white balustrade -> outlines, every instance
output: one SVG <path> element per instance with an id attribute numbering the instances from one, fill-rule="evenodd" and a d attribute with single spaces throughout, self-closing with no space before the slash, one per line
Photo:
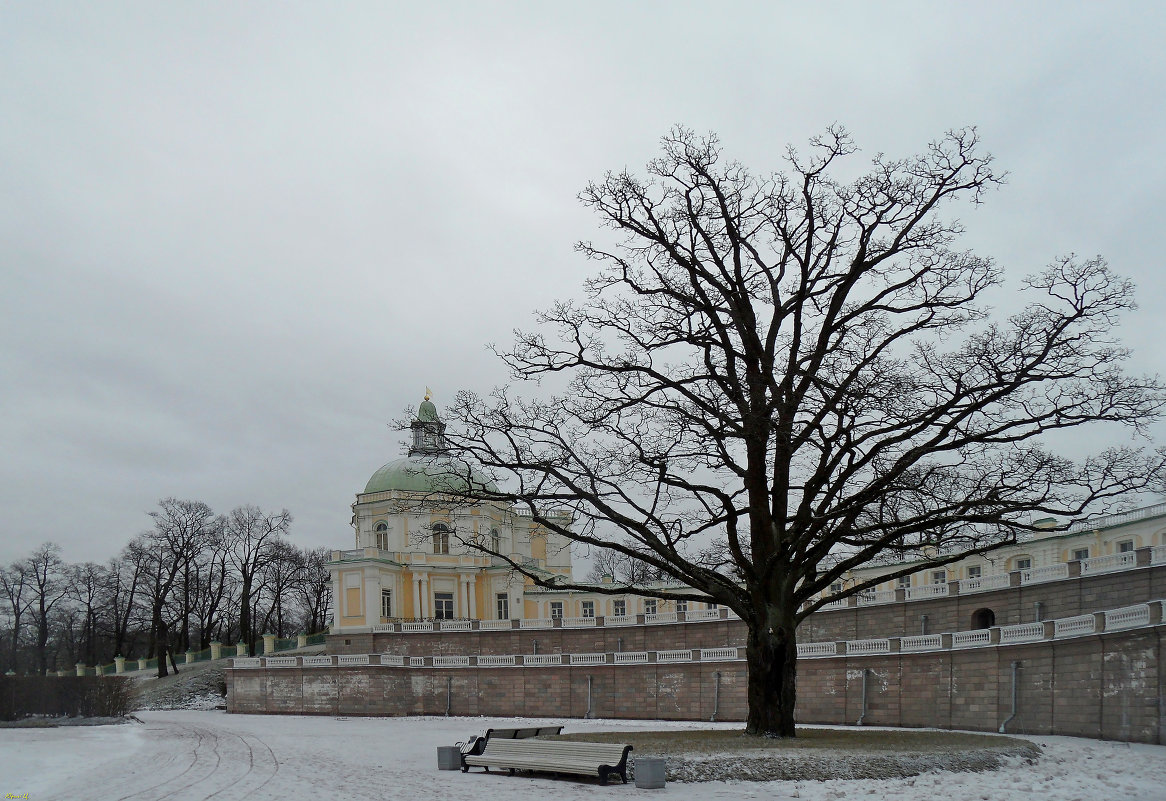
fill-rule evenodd
<path id="1" fill-rule="evenodd" d="M 1125 629 L 1141 626 L 1150 625 L 1150 604 L 1140 604 L 1117 609 L 1105 611 L 1105 630 L 1109 631 Z"/>
<path id="2" fill-rule="evenodd" d="M 244 669 L 255 669 L 261 667 L 261 659 L 256 657 L 251 657 L 249 658 L 234 658 L 232 661 L 232 667 Z"/>
<path id="3" fill-rule="evenodd" d="M 710 609 L 696 610 L 684 613 L 686 622 L 697 622 L 715 620 L 720 620 L 720 610 L 716 608 Z"/>
<path id="4" fill-rule="evenodd" d="M 734 610 L 732 608 L 726 607 L 726 617 L 729 619 L 740 619 L 739 614 Z"/>
<path id="5" fill-rule="evenodd" d="M 797 654 L 799 658 L 804 657 L 810 657 L 833 656 L 837 655 L 837 646 L 835 642 L 822 642 L 820 643 L 806 643 L 797 645 Z"/>
<path id="6" fill-rule="evenodd" d="M 648 662 L 648 652 L 617 652 L 613 654 L 615 664 L 639 664 Z"/>
<path id="7" fill-rule="evenodd" d="M 859 655 L 868 654 L 881 654 L 890 652 L 890 641 L 887 639 L 865 639 L 867 640 L 846 641 L 846 653 Z"/>
<path id="8" fill-rule="evenodd" d="M 990 632 L 986 629 L 980 630 L 957 632 L 952 635 L 952 648 L 978 647 L 990 644 Z"/>
<path id="9" fill-rule="evenodd" d="M 516 665 L 516 657 L 513 655 L 488 655 L 478 657 L 478 665 L 485 667 L 513 666 Z"/>
<path id="10" fill-rule="evenodd" d="M 532 654 L 523 656 L 523 665 L 532 666 L 562 665 L 561 654 Z"/>
<path id="11" fill-rule="evenodd" d="M 469 656 L 433 656 L 432 661 L 433 667 L 467 667 L 471 664 Z"/>
<path id="12" fill-rule="evenodd" d="M 529 618 L 520 620 L 520 628 L 527 629 L 553 628 L 553 620 L 550 618 Z"/>
<path id="13" fill-rule="evenodd" d="M 561 628 L 579 628 L 594 627 L 597 623 L 597 619 L 592 616 L 586 616 L 582 617 L 565 617 L 561 619 Z"/>
<path id="14" fill-rule="evenodd" d="M 1068 578 L 1068 563 L 1058 563 L 1056 564 L 1022 570 L 1020 572 L 1022 585 L 1044 582 Z"/>
<path id="15" fill-rule="evenodd" d="M 399 654 L 381 654 L 380 661 L 382 665 L 402 667 L 406 664 L 407 657 Z"/>
<path id="16" fill-rule="evenodd" d="M 1012 643 L 1036 641 L 1044 638 L 1044 625 L 1040 622 L 1011 625 L 1002 627 L 1000 631 L 1000 643 Z"/>
<path id="17" fill-rule="evenodd" d="M 1118 553 L 1081 560 L 1080 571 L 1082 576 L 1111 572 L 1136 567 L 1136 552 L 1131 551 Z"/>
<path id="18" fill-rule="evenodd" d="M 905 652 L 916 652 L 921 651 L 934 650 L 942 648 L 942 636 L 938 634 L 932 635 L 921 635 L 904 637 L 900 639 L 900 651 Z"/>
<path id="19" fill-rule="evenodd" d="M 662 612 L 660 613 L 649 613 L 644 615 L 644 623 L 649 625 L 675 623 L 679 620 L 676 612 Z"/>
<path id="20" fill-rule="evenodd" d="M 715 661 L 734 660 L 738 658 L 738 650 L 735 646 L 731 648 L 724 648 L 702 649 L 699 652 L 701 661 Z"/>
<path id="21" fill-rule="evenodd" d="M 424 667 L 425 663 L 425 657 L 409 657 L 408 663 L 410 667 Z"/>
<path id="22" fill-rule="evenodd" d="M 1151 550 L 1151 564 L 1156 565 L 1166 563 L 1166 545 L 1153 546 Z"/>
<path id="23" fill-rule="evenodd" d="M 1008 588 L 1010 585 L 1010 574 L 1004 573 L 959 580 L 959 588 L 960 594 L 964 594 Z"/>
<path id="24" fill-rule="evenodd" d="M 896 600 L 896 590 L 883 590 L 881 591 L 867 591 L 858 594 L 858 606 L 864 606 L 877 605 L 891 603 Z"/>
<path id="25" fill-rule="evenodd" d="M 606 653 L 583 653 L 581 654 L 570 654 L 570 664 L 575 665 L 601 665 L 606 663 Z"/>
<path id="26" fill-rule="evenodd" d="M 513 627 L 511 619 L 503 620 L 483 620 L 479 622 L 479 630 L 486 631 L 511 630 Z"/>
<path id="27" fill-rule="evenodd" d="M 444 620 L 440 622 L 440 631 L 470 631 L 473 629 L 471 620 Z"/>
<path id="28" fill-rule="evenodd" d="M 432 621 L 418 621 L 416 622 L 405 622 L 401 624 L 401 631 L 404 633 L 409 633 L 430 632 L 434 630 Z"/>
<path id="29" fill-rule="evenodd" d="M 828 602 L 820 607 L 821 611 L 845 608 L 847 607 L 847 599 L 840 599 Z"/>
<path id="30" fill-rule="evenodd" d="M 302 663 L 304 667 L 328 667 L 332 666 L 332 660 L 330 656 L 318 656 L 304 656 Z"/>
<path id="31" fill-rule="evenodd" d="M 656 662 L 661 663 L 687 662 L 692 661 L 692 650 L 666 650 L 666 651 L 656 651 Z"/>
<path id="32" fill-rule="evenodd" d="M 379 624 L 374 624 L 372 627 L 372 633 L 391 633 L 396 631 L 396 626 L 392 623 L 383 623 Z"/>
<path id="33" fill-rule="evenodd" d="M 271 668 L 293 668 L 298 666 L 297 658 L 293 656 L 285 656 L 283 657 L 267 657 L 265 661 L 266 667 Z"/>
<path id="34" fill-rule="evenodd" d="M 1096 617 L 1091 614 L 1088 614 L 1054 620 L 1054 637 L 1063 637 L 1094 633 L 1096 629 Z"/>
<path id="35" fill-rule="evenodd" d="M 369 655 L 365 654 L 342 654 L 337 656 L 337 664 L 340 666 L 347 666 L 370 665 Z"/>
<path id="36" fill-rule="evenodd" d="M 908 600 L 915 600 L 939 597 L 946 597 L 949 593 L 949 586 L 946 582 L 942 584 L 931 584 L 907 588 L 905 592 L 905 598 Z"/>
<path id="37" fill-rule="evenodd" d="M 604 620 L 605 626 L 625 626 L 634 625 L 636 622 L 636 615 L 614 615 L 605 617 Z"/>

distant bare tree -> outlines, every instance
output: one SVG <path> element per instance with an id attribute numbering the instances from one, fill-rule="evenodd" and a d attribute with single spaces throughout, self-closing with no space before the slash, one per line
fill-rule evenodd
<path id="1" fill-rule="evenodd" d="M 330 551 L 324 547 L 303 552 L 303 568 L 297 577 L 295 588 L 303 616 L 303 628 L 308 634 L 323 631 L 327 623 L 332 603 L 332 587 L 331 574 L 327 565 L 330 560 Z"/>
<path id="2" fill-rule="evenodd" d="M 191 562 L 207 545 L 217 528 L 215 516 L 209 506 L 202 502 L 166 498 L 159 502 L 159 510 L 149 513 L 155 523 L 152 528 L 134 540 L 130 546 L 142 559 L 146 570 L 147 582 L 144 588 L 150 611 L 150 636 L 151 650 L 158 659 L 158 677 L 169 675 L 166 663 L 168 657 L 174 671 L 179 672 L 171 652 L 171 625 L 174 621 L 168 605 L 179 582 L 186 578 Z"/>
<path id="3" fill-rule="evenodd" d="M 31 602 L 30 578 L 26 562 L 19 561 L 5 567 L 0 567 L 0 599 L 3 603 L 10 622 L 10 627 L 8 633 L 9 651 L 7 666 L 0 664 L 0 669 L 7 668 L 15 671 L 18 667 L 18 663 L 21 635 L 25 621 Z"/>
<path id="4" fill-rule="evenodd" d="M 31 594 L 30 609 L 35 631 L 35 637 L 33 647 L 37 672 L 41 675 L 46 675 L 48 667 L 48 645 L 52 628 L 52 617 L 55 607 L 68 596 L 69 586 L 67 576 L 68 566 L 60 557 L 60 547 L 53 543 L 44 543 L 24 562 Z"/>
<path id="5" fill-rule="evenodd" d="M 240 640 L 247 645 L 250 653 L 254 653 L 256 637 L 260 632 L 254 631 L 253 616 L 256 589 L 262 573 L 281 552 L 275 547 L 287 533 L 292 521 L 292 515 L 285 509 L 277 513 L 267 513 L 254 506 L 247 505 L 235 508 L 226 516 L 224 528 L 225 549 L 228 560 L 239 576 L 239 618 Z"/>

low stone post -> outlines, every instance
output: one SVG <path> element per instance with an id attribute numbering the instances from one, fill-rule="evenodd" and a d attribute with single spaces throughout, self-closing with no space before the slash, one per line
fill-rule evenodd
<path id="1" fill-rule="evenodd" d="M 237 656 L 244 657 L 248 656 L 248 645 L 244 642 L 239 642 L 236 646 L 236 652 Z"/>
<path id="2" fill-rule="evenodd" d="M 56 676 L 59 677 L 63 677 L 67 675 L 67 671 L 63 670 L 60 670 L 56 671 Z"/>
<path id="3" fill-rule="evenodd" d="M 308 643 L 308 635 L 304 633 L 298 633 L 297 636 L 297 648 L 303 648 L 307 647 Z"/>
<path id="4" fill-rule="evenodd" d="M 195 660 L 196 652 L 189 650 L 185 652 L 185 664 L 192 664 Z"/>
<path id="5" fill-rule="evenodd" d="M 76 676 L 85 676 L 87 668 L 83 663 L 78 663 L 75 665 L 76 671 Z"/>
<path id="6" fill-rule="evenodd" d="M 210 643 L 211 657 L 212 660 L 218 660 L 222 658 L 222 643 L 217 641 L 213 641 Z"/>
<path id="7" fill-rule="evenodd" d="M 115 664 L 115 673 L 119 675 L 125 673 L 125 665 L 126 661 L 125 657 L 119 656 L 115 656 L 114 660 Z"/>
<path id="8" fill-rule="evenodd" d="M 264 645 L 263 646 L 263 655 L 273 654 L 275 651 L 276 635 L 272 634 L 265 634 L 262 635 Z"/>
<path id="9" fill-rule="evenodd" d="M 138 671 L 145 671 L 148 667 L 148 658 L 138 658 Z"/>

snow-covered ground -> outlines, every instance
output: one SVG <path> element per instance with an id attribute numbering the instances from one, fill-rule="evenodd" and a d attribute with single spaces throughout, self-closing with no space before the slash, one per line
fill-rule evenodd
<path id="1" fill-rule="evenodd" d="M 693 801 L 708 799 L 806 799 L 810 801 L 893 798 L 897 801 L 1030 801 L 1083 801 L 1166 800 L 1166 747 L 1121 744 L 1060 737 L 1033 737 L 1044 749 L 1044 756 L 1032 766 L 1019 760 L 1002 770 L 986 773 L 931 773 L 908 779 L 878 781 L 670 783 L 664 790 L 637 790 L 633 784 L 598 787 L 595 782 L 437 770 L 436 747 L 459 741 L 490 726 L 514 722 L 472 718 L 350 718 L 249 716 L 185 710 L 140 712 L 141 724 L 45 729 L 0 729 L 0 792 L 32 800 L 181 801 L 208 799 L 340 799 L 479 801 L 485 797 L 539 801 L 638 796 Z M 567 721 L 564 731 L 687 728 L 711 724 L 672 724 L 656 721 Z"/>

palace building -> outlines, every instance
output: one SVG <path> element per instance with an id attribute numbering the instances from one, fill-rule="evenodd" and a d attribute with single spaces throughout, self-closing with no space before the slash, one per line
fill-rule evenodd
<path id="1" fill-rule="evenodd" d="M 443 424 L 427 393 L 411 425 L 412 445 L 405 456 L 385 464 L 373 474 L 352 505 L 353 550 L 333 551 L 330 564 L 335 610 L 332 633 L 376 632 L 396 623 L 418 621 L 567 621 L 586 618 L 635 619 L 637 615 L 666 619 L 676 614 L 708 614 L 716 604 L 660 600 L 629 593 L 619 595 L 539 586 L 511 568 L 506 561 L 472 547 L 478 541 L 549 580 L 574 581 L 570 541 L 537 525 L 526 510 L 495 501 L 465 502 L 466 492 L 476 486 L 491 491 L 496 489 L 490 479 L 447 452 Z M 1086 571 L 1133 563 L 1136 550 L 1166 544 L 1166 503 L 1127 512 L 1074 522 L 1066 530 L 1051 520 L 1017 544 L 937 568 L 922 562 L 917 573 L 884 582 L 862 594 L 862 604 L 947 595 L 950 585 L 962 586 L 962 591 L 1007 587 L 1014 573 L 1025 583 L 1068 576 L 1071 563 Z M 902 569 L 907 562 L 880 560 L 849 572 L 831 591 Z M 678 587 L 661 582 L 655 588 Z"/>

